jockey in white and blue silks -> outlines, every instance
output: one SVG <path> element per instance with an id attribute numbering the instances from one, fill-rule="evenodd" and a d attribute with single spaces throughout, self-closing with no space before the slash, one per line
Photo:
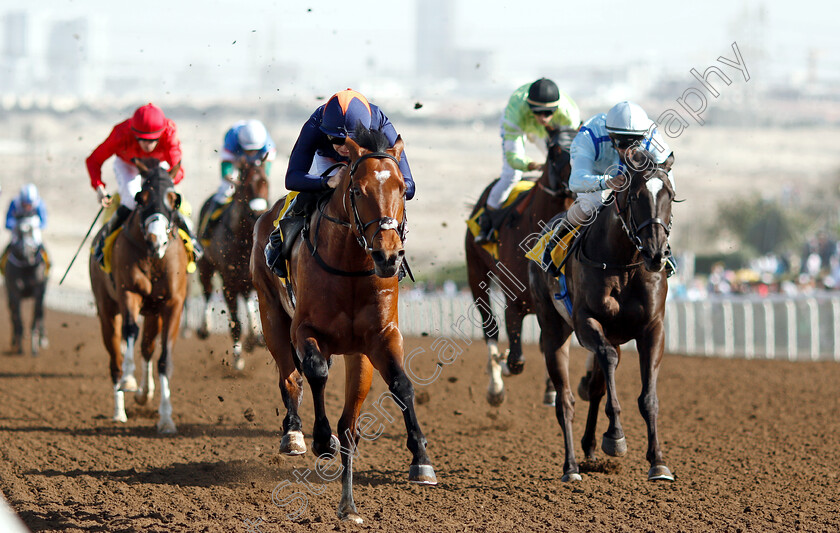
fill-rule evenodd
<path id="1" fill-rule="evenodd" d="M 20 220 L 26 217 L 32 217 L 33 223 L 33 237 L 39 244 L 41 241 L 41 230 L 45 228 L 47 224 L 47 213 L 45 205 L 38 193 L 37 187 L 33 184 L 26 184 L 21 189 L 20 193 L 10 203 L 7 213 L 5 227 L 13 232 L 12 243 L 17 237 L 17 233 L 15 230 Z"/>
<path id="2" fill-rule="evenodd" d="M 265 156 L 266 177 L 270 174 L 271 164 L 276 156 L 276 147 L 270 135 L 263 124 L 258 120 L 244 120 L 236 123 L 225 133 L 221 154 L 221 172 L 222 182 L 213 199 L 218 203 L 222 203 L 234 193 L 234 187 L 229 180 L 236 177 L 239 162 L 244 158 L 250 162 L 260 160 Z"/>
<path id="3" fill-rule="evenodd" d="M 571 162 L 570 189 L 577 194 L 577 198 L 566 214 L 567 229 L 582 224 L 590 223 L 599 207 L 609 195 L 611 189 L 621 190 L 625 183 L 620 155 L 630 148 L 642 148 L 652 153 L 657 164 L 664 163 L 672 152 L 644 110 L 636 104 L 624 101 L 611 108 L 608 113 L 596 115 L 585 122 L 570 147 Z M 668 176 L 674 186 L 673 174 L 669 171 Z"/>

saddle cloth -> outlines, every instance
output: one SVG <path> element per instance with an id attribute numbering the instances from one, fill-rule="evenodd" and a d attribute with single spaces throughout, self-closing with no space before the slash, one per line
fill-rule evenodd
<path id="1" fill-rule="evenodd" d="M 228 197 L 211 212 L 205 215 L 204 219 L 200 221 L 200 223 L 197 234 L 202 236 L 207 234 L 210 227 L 214 225 L 222 216 L 226 210 L 230 207 L 233 197 Z M 205 248 L 209 246 L 211 241 L 207 238 L 201 238 L 200 241 Z"/>
<path id="2" fill-rule="evenodd" d="M 104 272 L 110 274 L 112 270 L 112 255 L 113 247 L 117 237 L 123 228 L 121 227 L 105 238 L 103 249 L 104 263 L 101 267 Z M 188 273 L 193 273 L 196 269 L 194 248 L 191 240 L 188 234 L 182 229 L 178 228 L 178 233 L 184 244 L 187 252 L 188 262 L 186 269 Z M 93 253 L 93 247 L 90 252 Z"/>
<path id="3" fill-rule="evenodd" d="M 0 275 L 5 276 L 5 270 L 8 262 L 8 258 L 10 253 L 10 246 L 8 246 L 0 256 Z M 42 245 L 39 251 L 45 264 L 45 274 L 48 275 L 50 270 L 50 266 L 51 264 L 49 256 L 45 248 Z"/>
<path id="4" fill-rule="evenodd" d="M 521 180 L 514 185 L 512 191 L 501 207 L 503 209 L 510 208 L 521 198 L 535 186 L 537 182 L 526 180 Z M 475 214 L 466 221 L 469 229 L 473 237 L 477 236 L 481 230 L 478 219 L 487 208 L 483 206 L 477 210 Z M 497 238 L 481 246 L 496 260 L 499 260 L 498 245 Z"/>

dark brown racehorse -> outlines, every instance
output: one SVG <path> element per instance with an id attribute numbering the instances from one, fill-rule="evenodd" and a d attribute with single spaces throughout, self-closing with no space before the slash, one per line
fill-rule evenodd
<path id="1" fill-rule="evenodd" d="M 178 164 L 167 173 L 156 159 L 133 160 L 142 176 L 142 189 L 135 197 L 137 206 L 123 225 L 113 244 L 110 276 L 102 270 L 91 254 L 89 270 L 105 346 L 110 356 L 110 366 L 115 402 L 114 421 L 125 422 L 124 391 L 136 391 L 134 400 L 143 405 L 154 396 L 154 379 L 151 361 L 157 337 L 161 334 L 161 351 L 158 366 L 161 394 L 157 427 L 160 433 L 176 433 L 176 428 L 172 416 L 169 380 L 172 369 L 172 356 L 187 290 L 187 253 L 174 219 L 182 197 L 175 191 L 172 179 L 178 171 Z M 141 349 L 143 370 L 139 389 L 134 374 L 134 348 L 140 333 L 138 317 L 144 315 Z M 121 341 L 125 341 L 125 354 L 121 350 Z"/>
<path id="2" fill-rule="evenodd" d="M 248 311 L 249 329 L 243 348 L 249 352 L 262 342 L 255 332 L 257 310 L 251 297 L 253 290 L 249 266 L 253 237 L 253 231 L 256 219 L 268 209 L 268 183 L 263 159 L 251 162 L 243 158 L 238 177 L 231 179 L 235 189 L 230 204 L 210 231 L 208 244 L 202 259 L 198 261 L 199 278 L 203 289 L 204 303 L 203 322 L 196 334 L 205 340 L 209 335 L 208 323 L 212 314 L 211 299 L 213 274 L 218 273 L 221 277 L 223 294 L 227 307 L 227 313 L 233 345 L 233 368 L 243 371 L 245 364 L 243 356 L 242 327 L 239 315 L 238 299 L 242 298 Z M 211 198 L 202 207 L 201 216 L 205 217 Z"/>
<path id="3" fill-rule="evenodd" d="M 485 339 L 488 349 L 488 371 L 490 378 L 486 400 L 492 405 L 500 405 L 505 400 L 503 373 L 520 374 L 525 367 L 521 341 L 522 322 L 525 316 L 534 312 L 530 293 L 527 289 L 529 260 L 524 257 L 545 224 L 554 216 L 568 209 L 575 197 L 568 187 L 570 168 L 569 146 L 574 135 L 567 131 L 556 130 L 550 137 L 546 162 L 543 173 L 520 206 L 524 208 L 521 213 L 514 209 L 499 229 L 499 261 L 495 260 L 485 249 L 475 243 L 470 230 L 466 233 L 465 248 L 469 283 L 474 300 L 481 314 Z M 498 325 L 491 308 L 490 288 L 495 283 L 501 290 L 496 300 L 504 307 L 506 331 L 510 342 L 506 363 L 498 348 Z M 493 184 L 486 188 L 473 210 L 472 215 L 485 203 Z M 553 389 L 547 383 L 546 395 L 553 397 Z"/>
<path id="4" fill-rule="evenodd" d="M 595 354 L 595 369 L 589 382 L 588 395 L 590 403 L 582 446 L 586 459 L 594 459 L 596 423 L 600 401 L 606 391 L 606 410 L 610 424 L 602 439 L 602 451 L 611 456 L 624 456 L 627 447 L 619 416 L 621 410 L 616 392 L 615 373 L 620 357 L 620 345 L 631 340 L 636 340 L 640 363 L 642 390 L 637 403 L 647 426 L 648 441 L 647 458 L 651 466 L 648 475 L 649 480 L 674 480 L 662 454 L 657 431 L 658 401 L 655 385 L 664 351 L 664 318 L 667 289 L 666 261 L 669 254 L 668 240 L 671 224 L 671 210 L 675 192 L 668 172 L 673 162 L 673 154 L 661 165 L 656 165 L 648 152 L 637 149 L 626 163 L 630 184 L 599 212 L 576 252 L 571 253 L 565 265 L 566 278 L 573 305 L 571 316 L 553 294 L 560 292 L 557 280 L 532 262 L 529 268 L 532 295 L 541 329 L 541 346 L 546 359 L 548 371 L 557 391 L 556 416 L 563 430 L 565 446 L 564 481 L 581 480 L 575 457 L 572 430 L 575 401 L 572 392 L 568 365 L 571 334 L 575 331 L 580 344 Z"/>
<path id="5" fill-rule="evenodd" d="M 309 228 L 293 247 L 289 272 L 296 299 L 294 306 L 288 292 L 265 265 L 264 247 L 283 203 L 282 199 L 257 221 L 251 267 L 253 280 L 257 290 L 266 344 L 280 372 L 280 386 L 287 412 L 280 452 L 297 455 L 306 451 L 297 410 L 302 398 L 302 372 L 312 389 L 315 411 L 313 450 L 317 456 L 333 456 L 340 448 L 342 467 L 342 495 L 337 512 L 342 519 L 361 523 L 352 494 L 352 459 L 363 427 L 357 425 L 361 408 L 370 388 L 374 369 L 380 373 L 391 391 L 380 397 L 396 404 L 402 411 L 408 435 L 408 447 L 413 456 L 408 480 L 423 484 L 436 484 L 436 477 L 426 450 L 426 441 L 415 415 L 413 386 L 403 368 L 403 339 L 398 326 L 398 275 L 404 255 L 406 186 L 398 165 L 404 146 L 400 137 L 391 149 L 386 137 L 379 132 L 356 129 L 356 142 L 348 138 L 350 165 L 330 198 L 310 217 Z M 324 395 L 331 359 L 334 354 L 344 354 L 346 367 L 344 409 L 338 424 L 338 443 L 333 435 L 325 410 Z"/>
<path id="6" fill-rule="evenodd" d="M 24 354 L 23 340 L 24 330 L 21 305 L 23 300 L 31 298 L 33 303 L 33 315 L 30 330 L 30 347 L 32 356 L 37 356 L 41 348 L 47 348 L 48 342 L 44 325 L 44 308 L 43 303 L 47 285 L 48 265 L 44 248 L 40 238 L 40 219 L 37 214 L 27 214 L 17 218 L 13 239 L 7 249 L 6 262 L 4 273 L 8 307 L 12 324 L 11 353 Z"/>

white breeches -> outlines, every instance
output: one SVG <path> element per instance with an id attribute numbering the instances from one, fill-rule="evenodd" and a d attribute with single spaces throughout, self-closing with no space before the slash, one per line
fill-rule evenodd
<path id="1" fill-rule="evenodd" d="M 137 167 L 120 159 L 119 157 L 115 157 L 114 167 L 115 175 L 118 186 L 118 191 L 120 195 L 120 204 L 132 210 L 136 207 L 135 196 L 142 189 L 142 182 L 139 171 Z M 161 162 L 160 166 L 168 170 L 169 166 L 167 162 Z"/>

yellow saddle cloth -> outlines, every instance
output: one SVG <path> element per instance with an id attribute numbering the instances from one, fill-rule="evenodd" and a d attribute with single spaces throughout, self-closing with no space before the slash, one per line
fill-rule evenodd
<path id="1" fill-rule="evenodd" d="M 115 241 L 117 237 L 123 228 L 121 227 L 105 238 L 103 249 L 104 263 L 101 267 L 105 273 L 110 274 L 112 269 L 112 254 Z M 187 252 L 188 262 L 186 269 L 188 273 L 193 273 L 196 269 L 194 249 L 192 242 L 188 234 L 182 229 L 178 228 L 178 232 L 180 237 L 184 243 Z M 93 247 L 91 247 L 91 253 L 93 253 Z"/>
<path id="2" fill-rule="evenodd" d="M 555 271 L 559 268 L 566 256 L 575 238 L 579 233 L 581 225 L 577 226 L 560 239 L 557 239 L 556 235 L 560 229 L 560 224 L 555 224 L 554 228 L 544 234 L 531 249 L 526 255 L 526 258 L 538 263 L 544 270 L 553 265 Z M 546 258 L 546 251 L 550 252 Z M 560 273 L 564 271 L 565 264 Z"/>
<path id="3" fill-rule="evenodd" d="M 529 191 L 535 186 L 536 182 L 525 180 L 521 180 L 514 185 L 514 187 L 512 191 L 501 207 L 503 209 L 509 207 L 521 196 Z M 486 208 L 482 206 L 475 214 L 466 221 L 471 234 L 475 237 L 480 233 L 481 228 L 478 222 L 478 218 L 483 214 Z M 481 246 L 496 260 L 499 260 L 498 247 L 498 236 L 496 231 L 496 236 L 489 242 Z"/>
<path id="4" fill-rule="evenodd" d="M 198 235 L 204 235 L 208 226 L 212 223 L 215 223 L 221 217 L 232 202 L 232 197 L 228 197 L 225 201 L 217 206 L 213 211 L 208 214 L 205 214 L 204 218 L 200 222 L 198 231 Z M 207 247 L 210 243 L 210 239 L 202 238 L 200 241 L 203 247 Z"/>
<path id="5" fill-rule="evenodd" d="M 4 251 L 0 257 L 0 275 L 5 275 L 5 270 L 8 262 L 9 248 L 8 246 Z M 41 247 L 40 252 L 42 258 L 45 264 L 45 274 L 48 275 L 49 273 L 51 264 L 49 256 L 45 248 Z"/>
<path id="6" fill-rule="evenodd" d="M 293 200 L 300 193 L 297 191 L 291 191 L 285 198 L 284 203 L 277 216 L 273 222 L 274 227 L 277 228 L 280 221 L 288 211 L 290 207 Z M 287 278 L 279 278 L 282 284 L 286 286 L 288 282 Z M 286 235 L 282 235 L 282 230 L 281 235 L 282 240 L 285 240 Z M 287 258 L 287 273 L 290 268 Z"/>

